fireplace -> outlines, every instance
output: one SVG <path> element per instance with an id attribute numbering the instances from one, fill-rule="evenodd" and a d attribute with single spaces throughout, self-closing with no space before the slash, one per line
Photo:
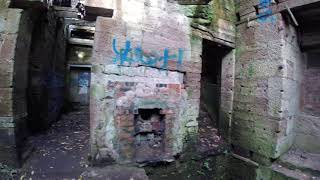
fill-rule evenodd
<path id="1" fill-rule="evenodd" d="M 91 124 L 92 129 L 91 138 L 92 145 L 91 148 L 95 162 L 100 163 L 108 162 L 111 159 L 123 164 L 138 163 L 170 162 L 174 161 L 177 154 L 182 152 L 183 148 L 196 137 L 197 129 L 197 125 L 196 120 L 198 112 L 199 96 L 193 91 L 186 89 L 184 74 L 179 72 L 166 71 L 148 67 L 125 67 L 110 65 L 104 68 L 105 72 L 114 71 L 114 74 L 98 76 L 92 75 L 92 78 L 101 80 L 101 84 L 96 84 L 92 86 L 93 93 L 91 97 L 91 115 L 92 119 Z"/>
<path id="2" fill-rule="evenodd" d="M 164 149 L 165 143 L 164 145 L 165 131 L 165 115 L 161 113 L 161 109 L 139 109 L 135 115 L 135 158 L 137 163 L 149 162 L 160 161 L 164 153 Z"/>

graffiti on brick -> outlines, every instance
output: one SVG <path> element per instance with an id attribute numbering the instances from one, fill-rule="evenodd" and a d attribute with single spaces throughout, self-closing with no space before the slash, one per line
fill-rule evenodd
<path id="1" fill-rule="evenodd" d="M 113 61 L 115 64 L 126 65 L 139 64 L 148 66 L 161 68 L 163 69 L 167 69 L 168 67 L 169 61 L 174 61 L 176 64 L 178 69 L 181 67 L 183 59 L 184 51 L 182 48 L 179 48 L 176 53 L 171 54 L 169 49 L 167 48 L 164 49 L 163 52 L 159 52 L 153 51 L 151 53 L 147 53 L 143 50 L 141 46 L 133 47 L 132 48 L 131 41 L 127 40 L 126 41 L 124 47 L 124 48 L 117 49 L 117 41 L 114 37 L 112 47 L 113 45 L 113 51 L 115 54 L 115 58 L 114 56 Z"/>
<path id="2" fill-rule="evenodd" d="M 260 0 L 258 7 L 260 12 L 259 11 L 259 15 L 258 22 L 263 23 L 275 23 L 276 21 L 276 16 L 272 16 L 273 12 L 271 7 L 272 5 L 272 0 Z"/>

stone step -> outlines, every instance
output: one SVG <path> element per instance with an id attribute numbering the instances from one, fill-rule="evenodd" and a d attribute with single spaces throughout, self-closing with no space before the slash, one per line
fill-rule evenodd
<path id="1" fill-rule="evenodd" d="M 134 167 L 115 165 L 111 165 L 113 166 L 109 166 L 101 168 L 95 167 L 88 170 L 81 175 L 83 179 L 91 180 L 103 180 L 107 179 L 112 180 L 122 180 L 126 179 L 128 180 L 132 179 L 137 180 L 148 180 L 148 176 L 146 175 L 145 170 L 140 168 Z"/>
<path id="2" fill-rule="evenodd" d="M 277 179 L 281 179 L 298 180 L 318 180 L 319 178 L 320 177 L 315 177 L 310 175 L 310 174 L 305 173 L 300 170 L 293 170 L 276 163 L 274 163 L 271 167 L 271 168 L 274 172 L 272 178 Z"/>
<path id="3" fill-rule="evenodd" d="M 313 154 L 301 151 L 302 150 L 293 149 L 295 150 L 290 150 L 289 152 L 282 156 L 278 162 L 279 164 L 292 170 L 299 170 L 302 172 L 304 172 L 316 177 L 318 177 L 320 180 L 320 154 Z"/>

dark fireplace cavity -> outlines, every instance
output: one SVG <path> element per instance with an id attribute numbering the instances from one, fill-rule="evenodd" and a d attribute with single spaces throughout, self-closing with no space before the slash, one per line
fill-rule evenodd
<path id="1" fill-rule="evenodd" d="M 140 163 L 145 162 L 155 162 L 161 160 L 164 153 L 164 147 L 165 125 L 164 116 L 161 112 L 161 109 L 138 109 L 138 111 L 135 115 L 135 141 L 136 151 L 135 155 L 136 161 Z"/>

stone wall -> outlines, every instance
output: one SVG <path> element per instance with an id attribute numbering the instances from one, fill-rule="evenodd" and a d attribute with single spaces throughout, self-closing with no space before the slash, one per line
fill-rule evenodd
<path id="1" fill-rule="evenodd" d="M 295 141 L 295 147 L 311 153 L 320 153 L 320 145 L 318 142 L 320 135 L 319 129 L 320 127 L 320 99 L 319 101 L 320 93 L 320 87 L 319 82 L 320 76 L 320 72 L 319 68 L 313 67 L 307 67 L 307 59 L 304 59 L 305 63 L 303 67 L 304 69 L 303 73 L 303 77 L 301 89 L 301 113 L 297 122 L 296 130 L 297 134 Z"/>
<path id="2" fill-rule="evenodd" d="M 0 0 L 0 9 L 5 8 L 7 8 L 9 6 L 10 2 L 9 0 Z"/>
<path id="3" fill-rule="evenodd" d="M 34 131 L 44 130 L 50 126 L 53 122 L 57 120 L 60 115 L 64 100 L 64 86 L 66 66 L 65 64 L 66 58 L 66 43 L 65 25 L 63 20 L 56 17 L 53 11 L 47 11 L 49 12 L 44 11 L 38 12 L 40 15 L 36 22 L 36 27 L 33 32 L 37 36 L 33 36 L 29 61 L 28 97 L 29 99 L 28 105 L 29 117 L 29 127 Z"/>
<path id="4" fill-rule="evenodd" d="M 30 12 L 17 9 L 2 9 L 0 12 L 0 57 L 1 68 L 0 79 L 0 90 L 1 94 L 0 103 L 0 137 L 0 160 L 5 163 L 15 166 L 18 166 L 21 158 L 21 151 L 22 143 L 26 135 L 27 102 L 26 99 L 27 80 L 28 58 L 30 46 L 33 23 L 32 19 L 30 19 Z"/>
<path id="5" fill-rule="evenodd" d="M 65 53 L 64 27 L 62 22 L 56 20 L 53 13 L 40 9 L 30 7 L 24 10 L 16 9 L 1 9 L 0 12 L 0 55 L 1 68 L 0 79 L 1 96 L 0 107 L 0 114 L 1 140 L 0 145 L 1 155 L 0 160 L 9 165 L 17 166 L 23 159 L 23 153 L 30 147 L 24 146 L 27 136 L 31 134 L 29 130 L 43 130 L 59 117 L 64 99 L 64 93 Z"/>
<path id="6" fill-rule="evenodd" d="M 232 129 L 232 144 L 248 150 L 247 156 L 258 161 L 262 159 L 260 157 L 276 158 L 287 151 L 291 147 L 294 137 L 294 126 L 299 110 L 299 96 L 302 73 L 302 59 L 297 40 L 297 34 L 294 27 L 289 23 L 290 21 L 287 17 L 280 14 L 276 14 L 265 18 L 261 18 L 240 24 L 236 27 L 238 31 L 236 49 L 236 66 L 234 106 Z M 259 1 L 249 2 L 245 1 L 240 4 L 240 9 L 244 5 L 249 8 L 253 5 L 259 6 Z M 245 19 L 251 13 L 244 14 L 241 18 Z M 240 13 L 244 13 L 244 8 Z"/>
<path id="7" fill-rule="evenodd" d="M 236 63 L 235 54 L 235 50 L 231 50 L 222 60 L 222 67 L 221 65 L 222 70 L 221 75 L 221 85 L 220 102 L 218 127 L 220 132 L 225 139 L 229 142 L 230 140 L 231 125 L 232 123 L 234 93 L 235 87 L 235 61 Z"/>
<path id="8" fill-rule="evenodd" d="M 320 116 L 320 101 L 319 97 L 320 93 L 320 83 L 319 85 L 318 81 L 320 78 L 320 71 L 318 67 L 308 67 L 305 64 L 304 68 L 303 77 L 302 96 L 301 100 L 302 100 L 301 108 L 302 106 L 302 111 L 308 114 L 316 116 Z"/>
<path id="9" fill-rule="evenodd" d="M 197 120 L 199 108 L 201 63 L 200 56 L 202 48 L 202 39 L 192 36 L 188 20 L 179 10 L 179 4 L 163 1 L 122 1 L 117 10 L 117 15 L 113 18 L 98 18 L 96 28 L 93 58 L 91 101 L 90 105 L 91 111 L 91 154 L 96 161 L 100 161 L 113 159 L 123 163 L 128 162 L 135 162 L 136 154 L 135 147 L 134 122 L 134 112 L 140 109 L 161 109 L 161 114 L 165 115 L 165 147 L 159 160 L 174 160 L 173 156 L 181 151 L 187 140 L 196 136 L 197 128 Z"/>
<path id="10" fill-rule="evenodd" d="M 181 7 L 185 15 L 188 17 L 193 33 L 220 46 L 223 45 L 223 50 L 219 50 L 219 52 L 215 52 L 216 49 L 210 49 L 210 61 L 217 57 L 221 57 L 221 67 L 217 67 L 221 70 L 220 88 L 218 86 L 217 95 L 221 97 L 215 102 L 221 107 L 218 107 L 219 113 L 217 114 L 219 130 L 221 134 L 223 134 L 224 138 L 229 139 L 229 132 L 232 120 L 233 98 L 234 80 L 235 58 L 235 52 L 233 49 L 235 46 L 235 37 L 236 31 L 235 24 L 236 20 L 235 11 L 235 1 L 221 0 L 208 1 L 205 4 L 203 1 L 177 1 L 182 4 Z M 207 97 L 214 96 L 210 90 L 210 86 L 207 86 L 206 89 L 204 96 L 208 95 Z M 203 101 L 209 106 L 213 104 Z M 222 57 L 221 55 L 222 51 L 226 53 Z M 204 84 L 208 83 L 205 79 Z"/>

